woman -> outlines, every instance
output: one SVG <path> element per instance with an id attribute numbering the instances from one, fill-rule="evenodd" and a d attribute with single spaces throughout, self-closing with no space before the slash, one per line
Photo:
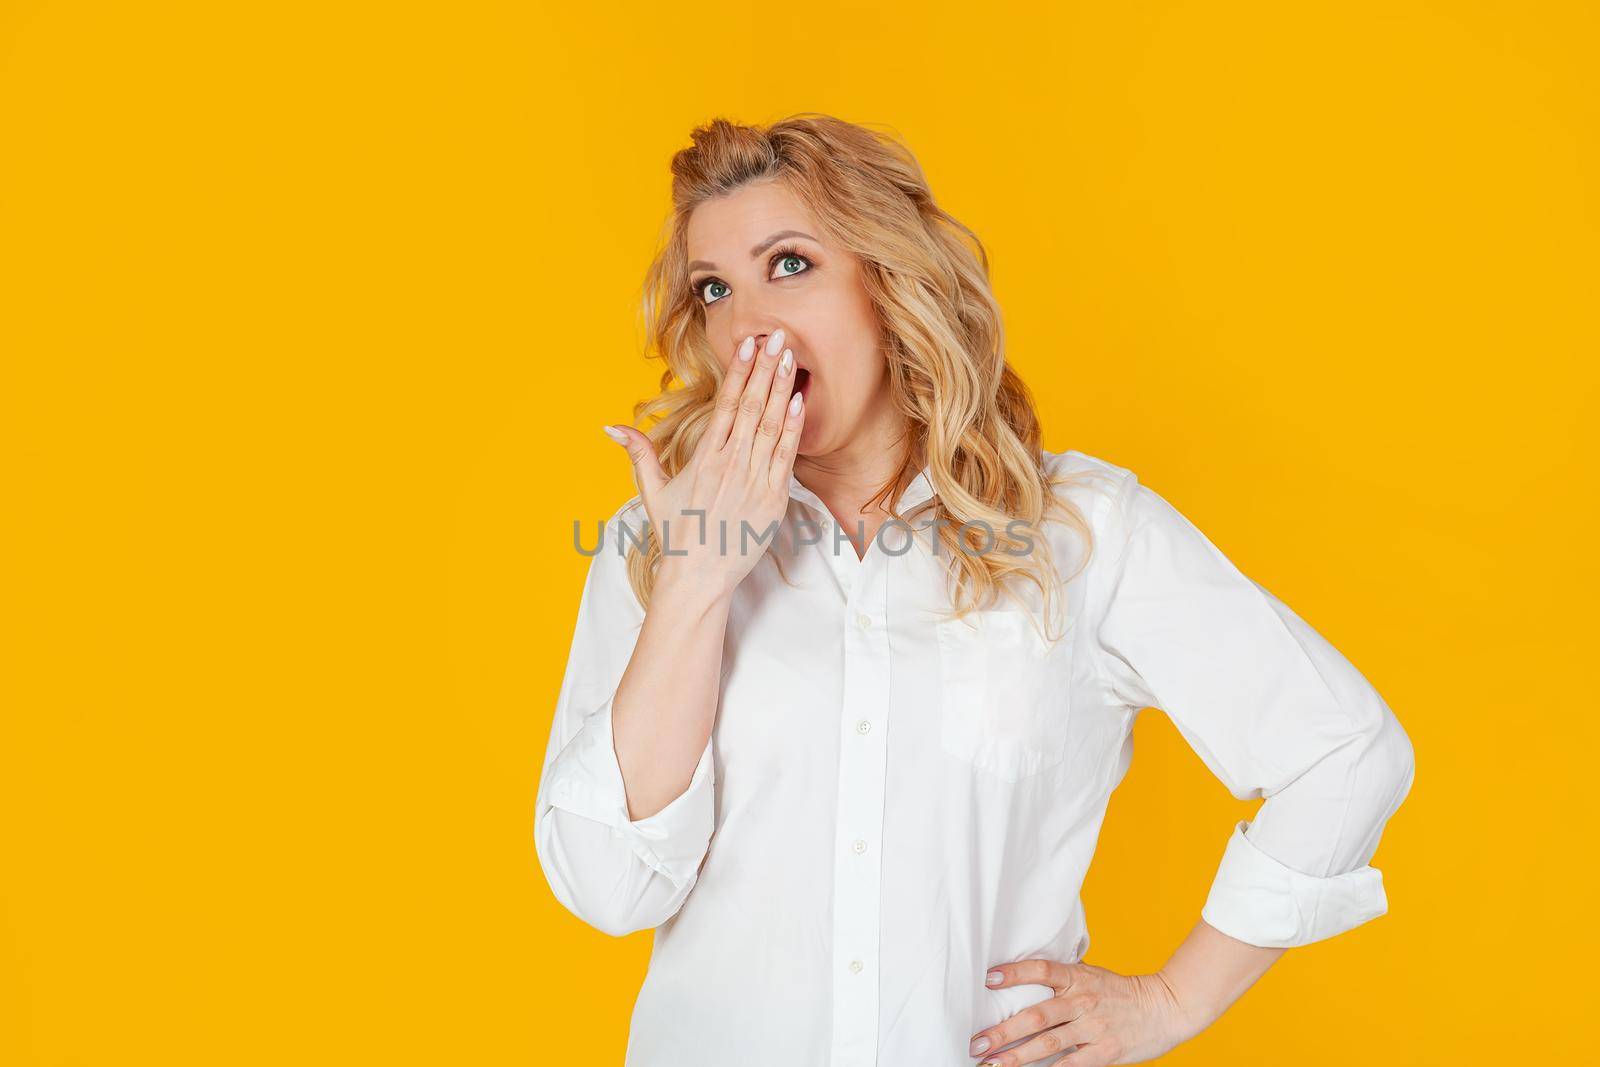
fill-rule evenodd
<path id="1" fill-rule="evenodd" d="M 638 409 L 654 428 L 606 427 L 629 452 L 639 493 L 613 513 L 591 562 L 537 797 L 537 853 L 556 897 L 583 920 L 612 935 L 656 928 L 652 960 L 632 1016 L 627 1063 L 636 1067 L 845 1067 L 1069 1062 L 1093 1065 L 1147 1061 L 1206 1028 L 1289 947 L 1327 938 L 1386 912 L 1381 875 L 1367 863 L 1412 781 L 1412 746 L 1383 699 L 1339 653 L 1129 470 L 1078 451 L 1045 451 L 1028 391 L 1008 365 L 982 244 L 935 204 L 915 159 L 891 139 L 825 116 L 799 115 L 761 129 L 714 121 L 673 159 L 674 229 L 647 285 L 652 342 L 669 364 L 662 394 Z M 1220 868 L 1193 930 L 1156 974 L 1123 975 L 1082 961 L 1089 939 L 1079 894 L 1110 794 L 1128 768 L 1135 715 L 1159 706 L 1237 798 L 1266 797 L 1255 818 L 1219 835 Z"/>

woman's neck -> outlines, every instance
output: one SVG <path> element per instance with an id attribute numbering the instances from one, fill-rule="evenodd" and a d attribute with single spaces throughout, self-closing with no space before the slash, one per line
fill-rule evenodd
<path id="1" fill-rule="evenodd" d="M 825 455 L 797 457 L 794 467 L 796 478 L 821 500 L 846 533 L 857 543 L 857 554 L 861 555 L 889 514 L 884 502 L 876 499 L 885 484 L 900 471 L 905 452 L 904 432 L 861 435 L 844 448 Z M 887 504 L 894 505 L 921 468 L 919 451 L 910 471 L 898 479 L 887 499 Z"/>

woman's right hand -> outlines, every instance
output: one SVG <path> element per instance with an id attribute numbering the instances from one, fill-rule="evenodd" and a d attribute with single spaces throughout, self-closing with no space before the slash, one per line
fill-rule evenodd
<path id="1" fill-rule="evenodd" d="M 647 435 L 630 425 L 607 426 L 607 432 L 626 447 L 633 466 L 634 478 L 658 542 L 663 546 L 661 573 L 709 583 L 718 592 L 731 592 L 753 568 L 770 545 L 788 506 L 788 489 L 805 415 L 802 397 L 793 393 L 795 374 L 792 353 L 782 348 L 785 333 L 779 328 L 757 354 L 753 336 L 746 338 L 730 363 L 716 401 L 714 414 L 687 464 L 669 480 Z"/>

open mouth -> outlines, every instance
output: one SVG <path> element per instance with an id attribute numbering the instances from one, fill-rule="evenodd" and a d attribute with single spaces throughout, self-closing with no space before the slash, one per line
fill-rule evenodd
<path id="1" fill-rule="evenodd" d="M 806 397 L 807 403 L 809 400 L 808 391 L 811 378 L 810 371 L 802 367 L 796 370 L 795 391 Z"/>

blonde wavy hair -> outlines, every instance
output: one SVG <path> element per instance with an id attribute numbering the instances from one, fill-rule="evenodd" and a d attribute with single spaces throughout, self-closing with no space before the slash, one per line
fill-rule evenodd
<path id="1" fill-rule="evenodd" d="M 988 252 L 973 232 L 938 206 L 915 156 L 892 135 L 818 113 L 799 113 L 762 127 L 719 119 L 691 131 L 692 144 L 672 156 L 670 235 L 648 269 L 640 297 L 649 357 L 665 361 L 660 394 L 635 406 L 635 424 L 644 427 L 669 478 L 685 465 L 711 418 L 724 370 L 704 332 L 704 305 L 689 290 L 686 230 L 695 207 L 755 181 L 778 180 L 811 212 L 829 244 L 857 256 L 865 288 L 881 324 L 891 395 L 909 430 L 898 471 L 871 500 L 904 523 L 888 495 L 927 464 L 936 493 L 932 501 L 936 534 L 950 550 L 954 618 L 992 604 L 998 594 L 1016 600 L 1008 586 L 1014 579 L 1032 582 L 1040 591 L 1044 616 L 1051 617 L 1058 576 L 1042 523 L 1053 514 L 1078 531 L 1092 550 L 1092 532 L 1077 508 L 1054 490 L 1073 476 L 1050 474 L 1043 465 L 1040 428 L 1029 389 L 1005 359 L 1001 312 L 990 288 Z M 629 582 L 647 606 L 662 551 L 647 522 L 645 539 L 628 550 Z M 775 540 L 767 552 L 783 574 Z"/>

